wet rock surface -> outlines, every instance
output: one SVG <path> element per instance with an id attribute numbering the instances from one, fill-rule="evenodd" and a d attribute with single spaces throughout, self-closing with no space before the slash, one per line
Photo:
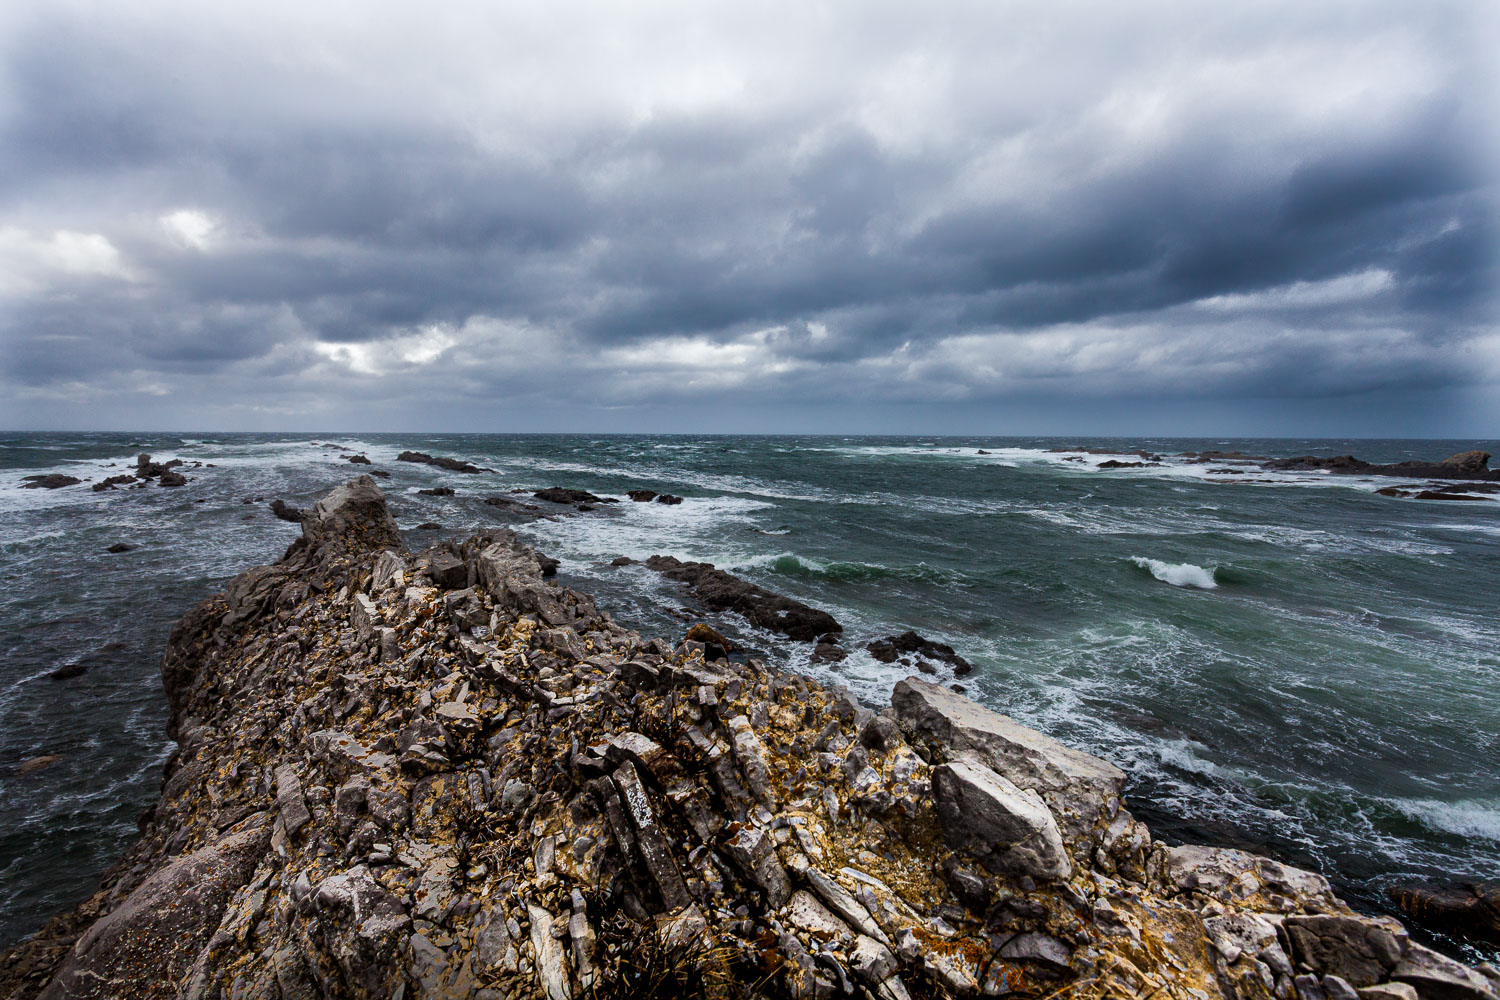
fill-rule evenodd
<path id="1" fill-rule="evenodd" d="M 88 900 L 0 958 L 0 998 L 564 998 L 623 995 L 834 998 L 1013 997 L 1294 998 L 1497 997 L 1490 978 L 1409 941 L 1397 922 L 1354 915 L 1319 876 L 1238 851 L 1158 845 L 1120 804 L 1118 770 L 916 677 L 898 684 L 891 711 L 877 715 L 846 693 L 751 660 L 705 659 L 709 636 L 675 645 L 621 628 L 588 597 L 544 579 L 541 558 L 507 530 L 409 553 L 372 479 L 361 476 L 303 515 L 303 536 L 277 564 L 248 570 L 178 623 L 161 664 L 175 751 L 157 803 L 141 820 L 141 837 Z M 658 992 L 639 993 L 647 969 Z"/>
<path id="2" fill-rule="evenodd" d="M 694 595 L 712 611 L 735 611 L 754 624 L 784 634 L 793 639 L 810 642 L 826 634 L 843 632 L 843 627 L 831 615 L 779 594 L 773 593 L 703 562 L 683 562 L 674 557 L 657 555 L 646 559 L 645 566 L 671 579 L 687 584 Z"/>
<path id="3" fill-rule="evenodd" d="M 1437 462 L 1411 461 L 1387 464 L 1372 464 L 1350 455 L 1330 457 L 1304 456 L 1269 460 L 1262 463 L 1265 469 L 1277 471 L 1325 471 L 1333 473 L 1452 480 L 1500 480 L 1500 470 L 1490 470 L 1487 465 L 1491 456 L 1488 452 L 1473 450 L 1454 455 Z"/>
<path id="4" fill-rule="evenodd" d="M 403 451 L 397 457 L 397 461 L 430 465 L 450 471 L 465 473 L 493 472 L 494 470 L 476 466 L 469 462 L 441 456 L 433 456 L 429 454 L 415 451 Z"/>

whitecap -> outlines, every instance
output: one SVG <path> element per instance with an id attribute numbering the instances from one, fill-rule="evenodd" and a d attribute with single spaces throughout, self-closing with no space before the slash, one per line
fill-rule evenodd
<path id="1" fill-rule="evenodd" d="M 1159 560 L 1136 556 L 1130 560 L 1140 568 L 1148 570 L 1157 580 L 1179 587 L 1192 587 L 1202 589 L 1216 589 L 1218 585 L 1214 578 L 1214 570 L 1187 563 L 1172 564 Z"/>
<path id="2" fill-rule="evenodd" d="M 1396 798 L 1385 800 L 1387 804 L 1409 817 L 1432 829 L 1465 837 L 1480 838 L 1500 842 L 1500 799 L 1468 799 L 1450 802 L 1433 799 Z"/>

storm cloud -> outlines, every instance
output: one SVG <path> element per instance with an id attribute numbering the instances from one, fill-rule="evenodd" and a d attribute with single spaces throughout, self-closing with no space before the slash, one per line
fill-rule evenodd
<path id="1" fill-rule="evenodd" d="M 12 427 L 701 430 L 1430 434 L 1492 434 L 1500 398 L 1494 13 L 1481 3 L 1228 4 L 1212 11 L 1197 3 L 447 4 L 441 6 L 118 4 L 13 4 L 0 19 L 0 420 Z"/>

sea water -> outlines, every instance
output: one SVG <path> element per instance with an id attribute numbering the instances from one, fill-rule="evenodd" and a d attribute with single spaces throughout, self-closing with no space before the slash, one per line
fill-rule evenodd
<path id="1" fill-rule="evenodd" d="M 1413 882 L 1500 878 L 1500 502 L 1396 500 L 1373 491 L 1402 481 L 1191 462 L 1176 453 L 1214 449 L 1272 456 L 1353 454 L 1373 462 L 1430 459 L 1494 443 L 1404 441 L 622 436 L 14 434 L 0 437 L 0 721 L 0 946 L 36 930 L 49 915 L 86 897 L 135 834 L 137 814 L 154 800 L 169 745 L 157 666 L 174 620 L 240 570 L 277 559 L 299 530 L 268 512 L 274 497 L 302 507 L 366 468 L 346 461 L 358 452 L 392 475 L 380 481 L 412 548 L 502 525 L 561 560 L 560 576 L 632 629 L 673 638 L 701 617 L 772 662 L 839 684 L 878 706 L 910 668 L 873 659 L 864 644 L 909 629 L 953 646 L 976 667 L 969 676 L 933 675 L 995 709 L 1121 766 L 1130 776 L 1128 802 L 1162 840 L 1243 846 L 1325 874 L 1356 907 L 1389 910 L 1385 889 Z M 682 587 L 639 565 L 610 567 L 612 558 L 659 554 L 704 561 L 832 613 L 845 627 L 846 661 L 810 664 L 810 647 L 698 609 Z M 23 476 L 59 471 L 93 481 L 132 470 L 138 452 L 187 462 L 188 486 L 93 492 L 86 483 L 53 491 L 19 489 Z M 558 484 L 623 500 L 582 513 L 515 493 Z M 492 471 L 469 475 L 394 460 L 406 448 L 465 459 Z M 681 505 L 629 502 L 623 494 L 637 487 L 681 495 Z M 1100 469 L 1142 450 L 1165 458 L 1157 467 Z M 546 518 L 482 503 L 490 495 L 536 503 Z M 59 681 L 51 672 L 86 659 L 86 673 Z M 451 498 L 416 493 L 439 484 L 457 490 Z"/>

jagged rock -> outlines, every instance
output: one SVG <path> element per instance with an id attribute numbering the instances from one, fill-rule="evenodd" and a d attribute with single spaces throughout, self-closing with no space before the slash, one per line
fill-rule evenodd
<path id="1" fill-rule="evenodd" d="M 404 549 L 398 527 L 387 509 L 383 495 L 372 477 L 364 475 L 337 488 L 315 505 L 310 515 L 303 516 L 304 536 L 310 545 L 325 561 L 343 555 L 349 556 L 389 548 Z"/>
<path id="2" fill-rule="evenodd" d="M 93 924 L 79 939 L 51 984 L 41 994 L 42 1000 L 111 1000 L 126 995 L 139 998 L 174 998 L 177 994 L 177 983 L 203 950 L 232 894 L 250 878 L 265 852 L 271 825 L 261 813 L 216 842 L 170 862 L 138 886 L 119 906 Z"/>
<path id="3" fill-rule="evenodd" d="M 842 626 L 828 614 L 781 595 L 775 594 L 717 569 L 711 563 L 683 562 L 673 557 L 656 555 L 646 559 L 646 566 L 670 578 L 688 584 L 693 593 L 712 611 L 732 610 L 742 614 L 752 623 L 803 641 L 811 641 L 824 634 L 842 632 Z"/>
<path id="4" fill-rule="evenodd" d="M 371 592 L 378 594 L 390 588 L 402 588 L 406 585 L 407 564 L 396 552 L 388 550 L 380 554 L 374 565 L 370 584 Z"/>
<path id="5" fill-rule="evenodd" d="M 634 502 L 649 502 L 655 499 L 659 495 L 654 491 L 644 489 L 628 490 L 626 496 Z"/>
<path id="6" fill-rule="evenodd" d="M 160 486 L 165 487 L 179 487 L 185 485 L 188 481 L 186 477 L 179 473 L 171 471 L 162 472 L 158 480 Z"/>
<path id="7" fill-rule="evenodd" d="M 1397 887 L 1389 892 L 1390 897 L 1407 913 L 1430 927 L 1479 942 L 1500 945 L 1500 882 L 1459 885 L 1439 888 L 1420 886 Z"/>
<path id="8" fill-rule="evenodd" d="M 279 819 L 288 835 L 293 835 L 311 819 L 311 814 L 306 805 L 301 783 L 293 769 L 288 765 L 280 765 L 275 769 L 276 799 Z"/>
<path id="9" fill-rule="evenodd" d="M 1046 881 L 1069 878 L 1072 869 L 1055 821 L 1040 796 L 1033 791 L 1023 791 L 1000 774 L 968 762 L 956 761 L 934 768 L 932 781 L 936 806 L 946 840 L 950 847 L 970 853 L 994 872 L 1009 875 L 1023 875 Z"/>
<path id="10" fill-rule="evenodd" d="M 456 495 L 456 491 L 452 488 L 448 487 L 436 487 L 420 489 L 416 492 L 421 495 L 440 497 L 447 497 Z"/>
<path id="11" fill-rule="evenodd" d="M 912 676 L 897 684 L 892 694 L 892 707 L 903 730 L 916 742 L 928 745 L 938 761 L 967 755 L 1020 787 L 1038 792 L 1058 819 L 1058 824 L 1070 845 L 1092 845 L 1098 825 L 1111 819 L 1126 781 L 1124 773 L 1108 763 L 1064 745 L 949 690 Z"/>
<path id="12" fill-rule="evenodd" d="M 1284 911 L 1295 901 L 1320 911 L 1337 911 L 1338 903 L 1330 885 L 1322 876 L 1235 849 L 1188 845 L 1168 848 L 1167 876 L 1178 892 L 1196 892 L 1222 903 L 1252 905 L 1269 912 Z"/>
<path id="13" fill-rule="evenodd" d="M 1392 980 L 1412 986 L 1423 1000 L 1497 1000 L 1500 996 L 1500 985 L 1477 972 L 1423 945 L 1413 942 L 1408 944 L 1401 959 L 1389 976 Z"/>
<path id="14" fill-rule="evenodd" d="M 913 655 L 941 661 L 950 665 L 955 676 L 964 676 L 972 671 L 972 665 L 950 646 L 927 639 L 914 631 L 908 631 L 899 635 L 871 642 L 866 647 L 874 658 L 884 663 L 894 663 L 901 655 Z"/>
<path id="15" fill-rule="evenodd" d="M 303 513 L 301 509 L 289 506 L 283 499 L 277 498 L 271 502 L 270 509 L 277 518 L 288 522 L 301 523 Z"/>
<path id="16" fill-rule="evenodd" d="M 1284 925 L 1293 947 L 1293 957 L 1299 967 L 1323 975 L 1339 976 L 1355 987 L 1370 986 L 1387 979 L 1407 951 L 1408 943 L 1404 930 L 1397 924 L 1372 918 L 1328 914 L 1289 917 Z"/>
<path id="17" fill-rule="evenodd" d="M 450 590 L 466 587 L 468 576 L 468 567 L 462 559 L 451 553 L 444 551 L 436 551 L 426 557 L 425 572 L 439 587 Z"/>
<path id="18" fill-rule="evenodd" d="M 644 639 L 597 611 L 587 596 L 542 580 L 542 560 L 507 531 L 409 556 L 377 490 L 345 489 L 306 515 L 302 537 L 275 566 L 253 568 L 185 615 L 161 660 L 174 752 L 157 803 L 141 819 L 141 835 L 95 896 L 0 958 L 0 999 L 35 997 L 60 970 L 71 985 L 127 1000 L 313 1000 L 318 997 L 616 996 L 635 987 L 629 957 L 706 954 L 748 994 L 910 1000 L 910 994 L 1165 997 L 1205 1000 L 1348 1000 L 1347 967 L 1367 955 L 1317 921 L 1332 916 L 1365 927 L 1318 877 L 1240 852 L 1152 846 L 1144 827 L 1116 804 L 1101 811 L 1096 849 L 1064 855 L 1054 805 L 978 758 L 996 740 L 994 719 L 915 712 L 877 715 L 848 693 L 749 659 L 704 661 L 705 644 Z M 1411 945 L 1385 983 L 1362 987 L 1364 999 L 1489 995 L 1485 976 Z M 990 757 L 1025 776 L 1077 762 L 1033 761 L 1004 741 Z M 199 865 L 252 826 L 257 831 L 242 865 Z M 432 554 L 459 554 L 464 586 L 432 587 Z M 999 729 L 1027 750 L 1038 738 Z"/>

